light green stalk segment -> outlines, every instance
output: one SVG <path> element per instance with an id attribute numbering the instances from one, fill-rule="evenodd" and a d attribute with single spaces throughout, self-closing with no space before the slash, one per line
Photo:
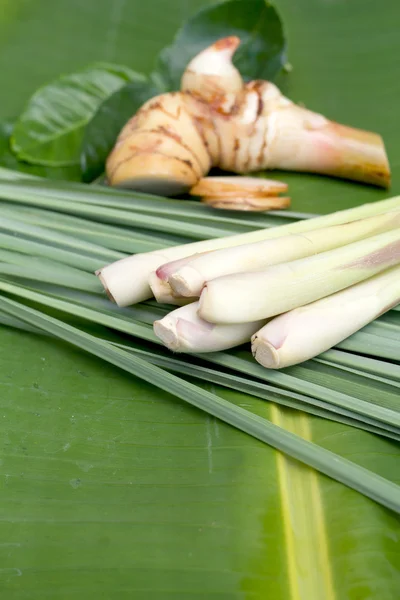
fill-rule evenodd
<path id="1" fill-rule="evenodd" d="M 39 335 L 47 335 L 41 329 L 33 326 L 7 313 L 0 311 L 0 325 L 13 328 L 32 333 Z"/>
<path id="2" fill-rule="evenodd" d="M 394 361 L 400 361 L 400 323 L 390 322 L 397 313 L 392 310 L 385 314 L 379 319 L 371 323 L 345 340 L 338 344 L 338 348 L 362 354 L 366 354 Z"/>
<path id="3" fill-rule="evenodd" d="M 365 205 L 355 208 L 312 219 L 301 221 L 270 229 L 264 229 L 245 234 L 204 241 L 168 248 L 163 251 L 132 256 L 102 268 L 98 273 L 105 288 L 118 305 L 125 306 L 136 303 L 151 297 L 152 293 L 148 281 L 149 275 L 163 264 L 199 253 L 270 239 L 275 239 L 284 235 L 316 230 L 323 227 L 351 222 L 365 217 L 382 214 L 388 211 L 400 208 L 400 196 L 392 199 Z"/>
<path id="4" fill-rule="evenodd" d="M 51 259 L 61 263 L 67 265 L 83 270 L 92 272 L 98 267 L 99 259 L 75 252 L 52 246 L 21 237 L 11 235 L 6 235 L 0 232 L 0 248 L 25 254 L 32 256 L 37 256 L 47 258 L 51 257 Z"/>
<path id="5" fill-rule="evenodd" d="M 392 386 L 393 387 L 397 387 L 400 391 L 400 380 L 394 380 L 383 377 L 367 371 L 362 370 L 342 364 L 336 363 L 338 362 L 321 359 L 316 359 L 320 364 L 325 365 L 331 367 L 336 370 L 339 369 L 343 371 L 348 373 L 352 373 L 360 377 L 369 379 L 383 384 Z"/>
<path id="6" fill-rule="evenodd" d="M 368 333 L 367 327 L 364 330 L 357 332 L 350 337 L 338 344 L 338 348 L 352 352 L 357 352 L 371 356 L 374 356 L 395 361 L 400 361 L 400 337 L 398 340 L 394 340 Z"/>
<path id="7" fill-rule="evenodd" d="M 398 210 L 347 223 L 319 229 L 300 234 L 293 234 L 270 240 L 223 249 L 198 256 L 189 257 L 183 262 L 166 264 L 158 270 L 157 275 L 168 282 L 176 294 L 190 297 L 199 296 L 206 282 L 224 275 L 260 270 L 270 266 L 310 256 L 349 244 L 400 227 L 400 211 Z"/>
<path id="8" fill-rule="evenodd" d="M 400 431 L 387 425 L 383 428 L 376 425 L 376 420 L 364 418 L 358 421 L 356 413 L 342 409 L 332 412 L 327 403 L 309 404 L 309 397 L 299 394 L 289 393 L 284 390 L 255 381 L 244 376 L 235 375 L 207 367 L 205 367 L 166 356 L 157 353 L 127 345 L 113 342 L 116 346 L 143 357 L 151 363 L 176 373 L 233 389 L 272 402 L 324 418 L 350 425 L 400 442 Z"/>
<path id="9" fill-rule="evenodd" d="M 24 196 L 20 186 L 6 185 L 0 181 L 0 194 L 6 198 L 8 202 L 12 201 L 21 204 L 26 204 L 87 218 L 96 221 L 152 230 L 171 233 L 185 236 L 190 228 L 190 237 L 196 239 L 213 238 L 231 235 L 238 225 L 233 228 L 222 225 L 218 227 L 212 225 L 198 224 L 192 219 L 190 223 L 181 219 L 177 219 L 127 210 L 87 203 L 69 202 L 58 198 L 54 195 L 47 196 L 41 193 L 39 186 L 36 194 Z"/>
<path id="10" fill-rule="evenodd" d="M 47 242 L 49 245 L 49 254 L 52 246 L 55 246 L 80 252 L 87 256 L 91 256 L 100 260 L 109 260 L 113 257 L 117 260 L 124 256 L 120 253 L 69 235 L 65 235 L 45 227 L 36 226 L 26 222 L 7 218 L 2 214 L 0 222 L 0 231 L 8 232 L 13 235 L 18 234 L 40 242 Z"/>
<path id="11" fill-rule="evenodd" d="M 283 368 L 309 360 L 327 350 L 360 329 L 399 302 L 400 298 L 400 265 L 340 292 L 283 314 L 273 319 L 252 337 L 252 354 L 258 362 L 268 368 Z"/>
<path id="12" fill-rule="evenodd" d="M 4 275 L 57 285 L 64 286 L 83 291 L 90 292 L 101 293 L 102 289 L 98 281 L 94 276 L 72 267 L 58 263 L 42 257 L 29 256 L 5 250 L 0 247 L 0 275 Z"/>
<path id="13" fill-rule="evenodd" d="M 335 349 L 330 349 L 314 359 L 317 362 L 326 362 L 335 366 L 336 368 L 340 367 L 355 369 L 364 377 L 370 374 L 391 380 L 396 386 L 400 386 L 400 366 L 386 361 L 374 359 L 361 355 L 345 352 Z"/>
<path id="14" fill-rule="evenodd" d="M 94 309 L 90 307 L 82 305 L 80 306 L 69 301 L 46 295 L 14 284 L 0 279 L 0 290 L 17 295 L 27 300 L 40 303 L 54 309 L 63 311 L 68 314 L 82 318 L 95 323 L 113 328 L 119 331 L 128 333 L 147 341 L 158 342 L 158 339 L 153 332 L 151 327 L 142 324 L 123 316 L 110 314 L 102 311 L 98 308 Z"/>
<path id="15" fill-rule="evenodd" d="M 368 325 L 368 332 L 374 335 L 384 338 L 392 340 L 400 341 L 400 328 L 398 325 L 382 321 L 383 320 L 377 320 Z"/>
<path id="16" fill-rule="evenodd" d="M 400 513 L 400 487 L 393 483 L 347 460 L 273 424 L 266 420 L 194 385 L 135 356 L 91 335 L 31 308 L 27 307 L 7 298 L 1 297 L 0 302 L 0 309 L 56 336 L 170 393 L 283 452 L 358 491 L 396 512 Z"/>
<path id="17" fill-rule="evenodd" d="M 4 167 L 0 167 L 0 176 L 3 180 L 11 182 L 15 181 L 16 182 L 21 182 L 25 180 L 27 181 L 32 180 L 36 181 L 41 181 L 42 179 L 41 177 L 28 174 L 16 170 L 10 169 Z"/>
<path id="18" fill-rule="evenodd" d="M 400 263 L 400 228 L 392 231 L 311 257 L 270 267 L 262 271 L 224 276 L 208 282 L 201 295 L 199 313 L 202 318 L 212 323 L 236 323 L 253 321 L 274 316 L 315 301 L 373 276 L 395 265 Z"/>
<path id="19" fill-rule="evenodd" d="M 360 415 L 366 415 L 382 423 L 400 426 L 400 416 L 399 412 L 360 399 L 347 393 L 315 383 L 283 371 L 265 369 L 250 357 L 241 353 L 230 353 L 220 352 L 207 355 L 207 361 L 225 368 L 240 372 L 259 380 L 280 386 L 292 392 L 305 394 L 321 401 L 330 403 L 334 407 L 338 407 L 351 410 Z"/>
<path id="20" fill-rule="evenodd" d="M 12 205 L 2 202 L 0 208 L 1 214 L 9 218 L 60 232 L 67 235 L 84 240 L 114 250 L 130 253 L 152 251 L 185 242 L 185 238 L 168 235 L 157 235 L 151 232 L 139 232 L 131 228 L 123 228 L 96 222 L 44 209 Z"/>

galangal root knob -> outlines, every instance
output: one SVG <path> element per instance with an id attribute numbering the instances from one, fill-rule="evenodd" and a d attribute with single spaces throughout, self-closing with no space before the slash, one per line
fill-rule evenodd
<path id="1" fill-rule="evenodd" d="M 189 64 L 182 78 L 181 91 L 163 94 L 145 103 L 122 130 L 106 164 L 107 177 L 110 185 L 166 195 L 173 195 L 190 191 L 214 166 L 238 174 L 270 169 L 310 172 L 350 179 L 387 188 L 390 184 L 390 169 L 382 138 L 377 134 L 338 124 L 319 114 L 298 106 L 284 96 L 274 84 L 262 80 L 245 83 L 231 60 L 240 42 L 239 38 L 231 36 L 218 41 L 195 57 Z"/>

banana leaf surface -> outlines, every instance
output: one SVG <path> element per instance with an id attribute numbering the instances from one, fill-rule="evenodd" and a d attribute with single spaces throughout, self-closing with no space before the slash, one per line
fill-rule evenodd
<path id="1" fill-rule="evenodd" d="M 174 599 L 398 600 L 400 587 L 400 518 L 378 504 L 168 395 L 59 341 L 0 326 L 1 480 L 0 525 L 0 591 L 4 600 Z M 290 98 L 339 121 L 383 134 L 394 174 L 390 192 L 327 178 L 279 173 L 272 175 L 289 182 L 294 211 L 317 213 L 331 212 L 400 193 L 399 95 L 400 5 L 396 0 L 352 0 L 280 0 L 276 3 L 284 20 L 293 70 L 277 80 Z M 198 0 L 84 0 L 0 0 L 0 71 L 2 79 L 0 119 L 15 119 L 32 93 L 49 79 L 99 61 L 122 63 L 139 72 L 150 73 L 159 50 L 168 44 L 182 21 L 205 3 Z M 209 384 L 209 390 L 393 481 L 400 484 L 399 444 L 375 435 Z"/>

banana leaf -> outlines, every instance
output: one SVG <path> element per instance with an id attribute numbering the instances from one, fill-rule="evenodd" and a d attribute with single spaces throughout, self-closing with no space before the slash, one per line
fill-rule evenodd
<path id="1" fill-rule="evenodd" d="M 400 587 L 399 518 L 370 500 L 145 383 L 60 342 L 4 327 L 0 329 L 0 360 L 2 468 L 0 587 L 4 599 L 113 599 L 190 600 L 201 597 L 210 599 L 397 600 Z M 279 83 L 291 98 L 344 123 L 378 131 L 384 136 L 393 169 L 392 196 L 400 191 L 399 113 L 397 109 L 400 5 L 394 0 L 380 4 L 372 0 L 334 1 L 319 0 L 277 1 L 286 28 L 292 73 L 280 76 Z M 15 116 L 40 84 L 96 61 L 120 63 L 147 74 L 154 68 L 155 58 L 187 16 L 207 2 L 192 0 L 107 1 L 103 0 L 0 0 L 0 68 L 2 75 L 1 119 Z M 399 484 L 399 446 L 395 442 L 347 426 L 306 415 L 209 383 L 207 389 Z M 289 182 L 294 209 L 303 212 L 328 212 L 389 196 L 386 192 L 325 178 L 279 173 L 271 175 Z M 320 370 L 313 377 L 323 377 L 326 371 Z"/>

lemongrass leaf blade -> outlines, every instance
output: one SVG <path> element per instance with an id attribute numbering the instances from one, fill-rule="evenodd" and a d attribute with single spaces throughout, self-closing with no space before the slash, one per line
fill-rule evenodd
<path id="1" fill-rule="evenodd" d="M 386 425 L 383 429 L 372 420 L 368 420 L 364 416 L 362 421 L 356 419 L 354 414 L 350 411 L 340 410 L 331 411 L 329 406 L 324 407 L 323 403 L 317 404 L 309 404 L 307 396 L 300 400 L 296 400 L 294 396 L 301 398 L 301 396 L 289 393 L 284 390 L 252 381 L 243 377 L 228 375 L 216 370 L 191 364 L 189 365 L 181 361 L 120 343 L 112 342 L 113 345 L 145 357 L 150 362 L 173 372 L 220 385 L 270 401 L 280 404 L 287 407 L 303 411 L 309 414 L 365 430 L 390 439 L 400 441 L 400 431 Z M 0 310 L 0 325 L 19 329 L 39 335 L 50 335 L 45 332 L 5 313 Z"/>
<path id="2" fill-rule="evenodd" d="M 304 380 L 300 377 L 296 377 L 283 371 L 279 371 L 267 370 L 248 358 L 241 356 L 236 353 L 224 353 L 220 352 L 207 357 L 212 362 L 221 366 L 244 372 L 257 378 L 275 384 L 292 391 L 303 393 L 328 402 L 334 405 L 352 410 L 360 415 L 364 414 L 369 417 L 397 427 L 400 425 L 400 415 L 398 412 L 365 402 L 359 399 L 349 395 L 313 382 Z"/>
<path id="3" fill-rule="evenodd" d="M 83 270 L 94 272 L 98 266 L 99 260 L 86 255 L 70 251 L 54 246 L 50 246 L 28 239 L 11 235 L 7 235 L 0 232 L 0 248 L 24 254 L 46 258 L 50 258 L 63 264 Z"/>
<path id="4" fill-rule="evenodd" d="M 336 367 L 342 367 L 354 369 L 364 376 L 370 373 L 374 376 L 381 377 L 386 380 L 391 380 L 396 386 L 400 384 L 400 366 L 392 363 L 355 354 L 341 351 L 336 349 L 332 349 L 325 352 L 318 357 L 312 359 L 318 362 L 328 362 Z"/>
<path id="5" fill-rule="evenodd" d="M 30 224 L 16 219 L 10 219 L 3 216 L 0 223 L 0 229 L 13 234 L 17 233 L 36 240 L 48 242 L 51 245 L 56 245 L 74 250 L 78 250 L 89 256 L 92 256 L 101 260 L 118 260 L 125 255 L 117 252 L 77 238 L 56 232 L 44 227 L 36 226 Z"/>
<path id="6" fill-rule="evenodd" d="M 350 409 L 356 413 L 386 424 L 400 427 L 400 413 L 390 409 L 366 402 L 334 389 L 330 389 L 312 381 L 308 381 L 283 372 L 266 370 L 252 361 L 233 355 L 221 352 L 199 356 L 199 358 L 205 358 L 212 363 L 217 364 L 252 375 L 258 378 L 283 387 L 294 392 L 299 392 L 325 401 L 342 408 Z M 3 291 L 15 294 L 22 297 L 83 318 L 96 323 L 102 324 L 122 332 L 127 333 L 145 340 L 158 343 L 158 339 L 149 326 L 145 326 L 126 317 L 119 316 L 111 311 L 88 308 L 84 306 L 77 306 L 56 298 L 52 298 L 5 282 L 0 280 L 0 287 Z"/>
<path id="7" fill-rule="evenodd" d="M 299 394 L 288 393 L 281 389 L 257 382 L 253 380 L 193 364 L 188 364 L 182 361 L 152 352 L 140 350 L 135 347 L 113 342 L 117 346 L 140 356 L 145 356 L 151 363 L 181 375 L 185 375 L 230 388 L 272 402 L 276 403 L 321 417 L 336 421 L 359 428 L 399 441 L 400 437 L 400 430 L 385 424 L 384 428 L 380 427 L 374 420 L 363 417 L 362 421 L 357 419 L 355 414 L 344 409 L 332 411 L 327 404 L 317 403 L 309 404 L 307 397 Z"/>
<path id="8" fill-rule="evenodd" d="M 400 513 L 400 487 L 378 475 L 295 435 L 253 414 L 187 382 L 126 352 L 51 317 L 2 296 L 0 300 L 0 309 L 46 331 L 140 378 L 145 380 L 193 405 L 260 440 L 349 486 L 395 512 Z"/>

